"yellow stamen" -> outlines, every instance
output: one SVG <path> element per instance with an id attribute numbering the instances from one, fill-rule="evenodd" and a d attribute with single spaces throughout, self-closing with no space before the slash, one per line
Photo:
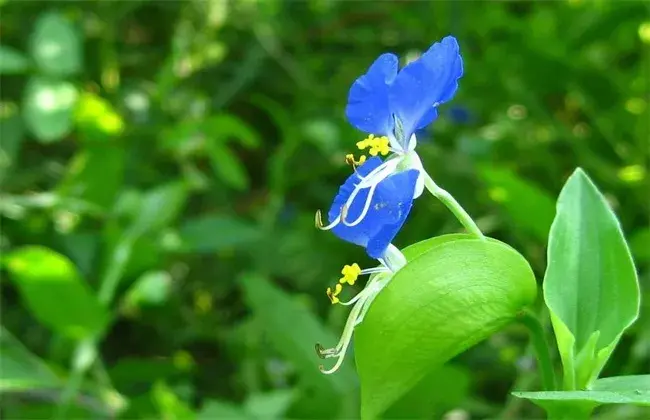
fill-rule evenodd
<path id="1" fill-rule="evenodd" d="M 358 160 L 355 160 L 353 154 L 347 154 L 345 158 L 347 164 L 353 166 L 353 167 L 361 165 L 366 161 L 366 157 L 365 155 L 361 155 Z"/>
<path id="2" fill-rule="evenodd" d="M 384 156 L 390 153 L 389 139 L 386 136 L 376 137 L 371 133 L 367 138 L 363 140 L 356 143 L 357 146 L 361 151 L 367 148 L 371 148 L 368 153 L 372 156 L 376 156 L 380 154 Z"/>
<path id="3" fill-rule="evenodd" d="M 350 285 L 354 285 L 354 284 L 361 272 L 360 266 L 356 263 L 351 264 L 353 265 L 345 265 L 340 273 L 344 276 L 338 281 L 342 284 L 348 283 Z"/>
<path id="4" fill-rule="evenodd" d="M 337 296 L 341 293 L 342 289 L 342 288 L 341 284 L 336 284 L 335 287 L 334 292 L 329 286 L 327 289 L 326 293 L 332 304 L 335 304 L 340 302 L 339 298 Z"/>

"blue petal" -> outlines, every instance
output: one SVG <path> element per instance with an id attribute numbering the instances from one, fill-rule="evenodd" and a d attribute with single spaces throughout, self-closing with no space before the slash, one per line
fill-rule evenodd
<path id="1" fill-rule="evenodd" d="M 355 226 L 338 225 L 331 230 L 339 237 L 347 241 L 367 248 L 367 253 L 373 258 L 380 258 L 405 221 L 411 208 L 418 174 L 416 170 L 408 170 L 390 176 L 379 183 L 371 200 L 370 208 L 363 220 Z M 346 181 L 340 189 L 328 213 L 330 223 L 339 218 L 341 209 L 361 179 L 354 173 Z M 350 222 L 356 220 L 363 210 L 368 197 L 369 189 L 364 189 L 359 192 L 348 210 L 346 221 Z M 381 164 L 381 158 L 375 157 L 370 159 L 358 169 L 359 174 L 364 176 Z"/>
<path id="2" fill-rule="evenodd" d="M 372 258 L 381 258 L 385 252 L 388 246 L 393 240 L 405 222 L 411 209 L 414 197 L 416 183 L 419 175 L 417 170 L 411 169 L 391 176 L 383 182 L 389 182 L 393 185 L 382 185 L 386 192 L 390 191 L 391 195 L 389 204 L 392 223 L 388 223 L 375 233 L 368 243 L 366 250 L 367 254 Z M 376 206 L 375 201 L 373 198 L 373 206 Z M 381 205 L 381 200 L 377 203 Z"/>
<path id="3" fill-rule="evenodd" d="M 365 132 L 380 135 L 386 135 L 392 130 L 394 122 L 389 107 L 389 87 L 396 77 L 398 68 L 398 58 L 393 54 L 381 54 L 369 68 L 367 73 L 357 79 L 350 88 L 347 107 L 345 112 L 349 122 L 358 129 Z"/>
<path id="4" fill-rule="evenodd" d="M 441 41 L 432 45 L 420 58 L 404 67 L 399 73 L 390 88 L 389 100 L 392 112 L 402 121 L 405 140 L 408 140 L 414 131 L 429 124 L 437 117 L 437 113 L 432 108 L 451 99 L 458 88 L 458 79 L 463 75 L 463 65 L 457 41 L 454 37 L 448 36 Z"/>

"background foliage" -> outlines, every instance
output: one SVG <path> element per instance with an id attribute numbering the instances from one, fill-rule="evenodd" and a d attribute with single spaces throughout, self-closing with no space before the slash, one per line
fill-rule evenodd
<path id="1" fill-rule="evenodd" d="M 540 280 L 545 270 L 545 246 L 558 192 L 576 166 L 583 167 L 606 194 L 633 249 L 644 295 L 641 318 L 623 339 L 602 376 L 647 373 L 650 360 L 650 230 L 648 223 L 650 8 L 642 2 L 362 2 L 246 0 L 30 2 L 16 0 L 1 3 L 0 87 L 2 260 L 1 409 L 5 418 L 44 418 L 53 415 L 58 401 L 71 399 L 69 418 L 348 418 L 358 416 L 358 385 L 352 356 L 335 376 L 320 375 L 313 344 L 333 345 L 347 313 L 341 307 L 332 307 L 323 292 L 346 262 L 369 263 L 362 251 L 312 227 L 315 209 L 327 207 L 349 170 L 342 159 L 363 136 L 347 125 L 343 115 L 348 87 L 385 50 L 411 57 L 448 33 L 458 37 L 466 68 L 458 95 L 428 132 L 421 134 L 419 153 L 432 176 L 461 202 L 487 234 L 510 244 L 526 256 Z M 543 415 L 530 403 L 510 397 L 509 391 L 540 389 L 524 328 L 515 324 L 457 358 L 416 390 L 430 402 L 408 415 L 457 418 L 529 418 Z M 440 202 L 423 196 L 396 242 L 399 247 L 460 228 Z M 647 408 L 619 407 L 599 410 L 600 418 L 649 418 Z M 397 416 L 412 405 L 408 395 L 387 413 Z"/>

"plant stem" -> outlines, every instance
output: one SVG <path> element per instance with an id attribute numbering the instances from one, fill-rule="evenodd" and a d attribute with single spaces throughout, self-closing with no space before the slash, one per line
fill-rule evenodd
<path id="1" fill-rule="evenodd" d="M 519 315 L 519 319 L 529 330 L 531 338 L 531 343 L 535 351 L 538 363 L 538 367 L 541 371 L 542 384 L 545 391 L 550 391 L 557 390 L 557 385 L 555 376 L 555 372 L 552 365 L 549 349 L 544 330 L 538 318 L 533 313 L 528 310 L 524 310 Z"/>
<path id="2" fill-rule="evenodd" d="M 441 201 L 456 217 L 465 228 L 467 231 L 481 239 L 484 239 L 484 235 L 471 217 L 454 198 L 454 197 L 445 190 L 437 185 L 425 170 L 421 171 L 421 172 L 424 177 L 425 186 L 430 193 Z"/>

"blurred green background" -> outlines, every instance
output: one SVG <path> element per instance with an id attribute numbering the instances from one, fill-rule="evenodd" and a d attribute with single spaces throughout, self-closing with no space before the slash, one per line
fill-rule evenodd
<path id="1" fill-rule="evenodd" d="M 390 51 L 408 59 L 449 33 L 458 38 L 466 69 L 455 99 L 441 108 L 441 118 L 419 137 L 419 154 L 432 176 L 461 202 L 487 234 L 509 243 L 526 256 L 541 281 L 545 266 L 545 245 L 558 191 L 576 165 L 585 169 L 610 200 L 631 245 L 645 293 L 641 318 L 622 340 L 603 376 L 649 373 L 650 360 L 650 263 L 649 192 L 650 6 L 636 1 L 486 2 L 403 2 L 238 0 L 37 2 L 4 0 L 0 6 L 1 248 L 2 254 L 1 416 L 8 419 L 51 418 L 61 400 L 70 402 L 66 418 L 191 419 L 350 418 L 358 417 L 358 387 L 352 354 L 337 375 L 321 376 L 313 344 L 334 345 L 347 314 L 345 307 L 332 306 L 324 293 L 346 263 L 372 264 L 363 251 L 313 227 L 315 210 L 327 208 L 348 171 L 343 158 L 364 135 L 347 125 L 343 114 L 349 87 L 380 53 Z M 515 325 L 453 360 L 386 416 L 460 419 L 540 417 L 544 414 L 529 403 L 509 398 L 509 391 L 540 389 L 525 329 Z M 432 236 L 459 231 L 459 225 L 442 204 L 424 194 L 395 243 L 401 247 Z M 650 419 L 650 412 L 631 407 L 601 408 L 599 419 Z"/>

